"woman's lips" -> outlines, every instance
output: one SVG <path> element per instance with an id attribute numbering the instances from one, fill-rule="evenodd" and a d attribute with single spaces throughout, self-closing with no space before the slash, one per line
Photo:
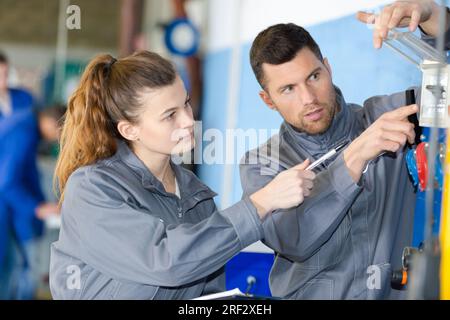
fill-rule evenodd
<path id="1" fill-rule="evenodd" d="M 316 121 L 320 119 L 322 117 L 323 113 L 323 108 L 319 109 L 318 109 L 305 115 L 305 118 L 310 121 Z"/>

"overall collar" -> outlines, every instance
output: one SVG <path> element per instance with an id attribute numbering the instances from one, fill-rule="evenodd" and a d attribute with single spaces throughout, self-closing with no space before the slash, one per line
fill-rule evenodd
<path id="1" fill-rule="evenodd" d="M 174 196 L 174 194 L 166 192 L 164 186 L 136 155 L 124 141 L 117 141 L 117 150 L 116 154 L 120 160 L 124 162 L 129 167 L 138 175 L 144 188 L 154 191 L 166 196 Z M 170 160 L 170 164 L 176 177 L 180 192 L 181 199 L 191 198 L 193 195 L 206 190 L 207 192 L 216 194 L 212 191 L 196 177 L 193 173 Z"/>

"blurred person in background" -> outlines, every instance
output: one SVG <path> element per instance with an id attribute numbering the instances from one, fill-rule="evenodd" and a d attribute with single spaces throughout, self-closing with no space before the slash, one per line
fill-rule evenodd
<path id="1" fill-rule="evenodd" d="M 0 119 L 6 117 L 10 116 L 14 112 L 26 109 L 31 109 L 34 105 L 34 101 L 32 95 L 23 89 L 13 88 L 9 88 L 8 83 L 9 63 L 6 55 L 0 51 Z"/>
<path id="2" fill-rule="evenodd" d="M 59 211 L 57 204 L 46 203 L 40 185 L 37 164 L 37 151 L 40 141 L 57 142 L 59 135 L 60 120 L 63 116 L 66 109 L 62 106 L 53 106 L 37 111 L 30 109 L 23 109 L 0 119 L 0 299 L 33 299 L 36 287 L 36 251 L 37 239 L 42 235 L 43 227 L 42 219 Z"/>

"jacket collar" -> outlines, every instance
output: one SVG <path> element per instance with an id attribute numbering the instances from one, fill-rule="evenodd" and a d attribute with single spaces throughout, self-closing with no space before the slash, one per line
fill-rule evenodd
<path id="1" fill-rule="evenodd" d="M 313 135 L 298 131 L 291 125 L 284 121 L 281 126 L 280 132 L 280 136 L 284 136 L 295 144 L 296 147 L 301 149 L 312 157 L 315 158 L 324 154 L 333 148 L 336 147 L 342 143 L 348 143 L 351 141 L 353 134 L 356 120 L 344 99 L 342 93 L 338 87 L 335 87 L 336 93 L 336 101 L 340 107 L 340 109 L 335 115 L 329 128 L 323 134 Z"/>
<path id="2" fill-rule="evenodd" d="M 136 173 L 141 180 L 143 187 L 159 193 L 166 196 L 173 196 L 173 194 L 166 192 L 163 185 L 152 173 L 145 165 L 128 146 L 124 141 L 117 140 L 117 150 L 116 154 L 121 161 L 122 161 Z M 194 195 L 205 191 L 208 196 L 213 196 L 217 195 L 198 179 L 198 178 L 195 174 L 179 165 L 175 164 L 171 159 L 170 163 L 175 174 L 179 187 L 181 199 L 188 199 L 194 196 Z"/>

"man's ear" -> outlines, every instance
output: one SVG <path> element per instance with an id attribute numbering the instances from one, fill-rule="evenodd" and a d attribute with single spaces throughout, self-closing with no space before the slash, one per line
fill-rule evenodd
<path id="1" fill-rule="evenodd" d="M 332 76 L 332 70 L 327 58 L 324 58 L 323 61 L 323 63 L 328 71 L 329 71 L 331 78 Z"/>
<path id="2" fill-rule="evenodd" d="M 139 136 L 139 128 L 135 125 L 134 125 L 127 121 L 121 120 L 117 125 L 118 132 L 126 139 L 130 141 L 134 141 L 138 140 Z"/>
<path id="3" fill-rule="evenodd" d="M 264 103 L 271 109 L 277 111 L 277 107 L 274 104 L 270 96 L 265 90 L 261 90 L 259 93 L 260 96 Z"/>

